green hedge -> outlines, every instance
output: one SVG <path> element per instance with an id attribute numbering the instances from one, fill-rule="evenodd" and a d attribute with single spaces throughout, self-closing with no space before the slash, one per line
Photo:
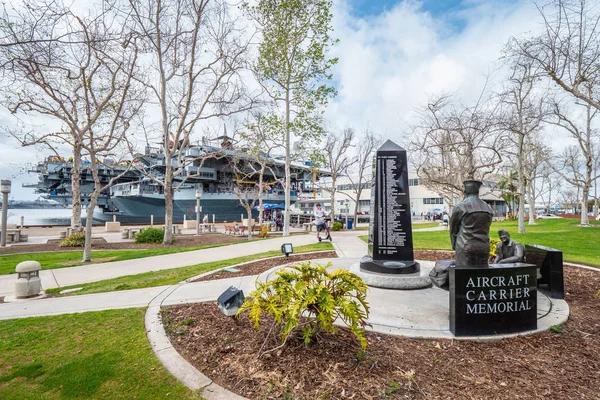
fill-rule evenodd
<path id="1" fill-rule="evenodd" d="M 135 235 L 135 243 L 162 243 L 164 238 L 164 229 L 154 228 L 150 227 L 142 230 Z"/>

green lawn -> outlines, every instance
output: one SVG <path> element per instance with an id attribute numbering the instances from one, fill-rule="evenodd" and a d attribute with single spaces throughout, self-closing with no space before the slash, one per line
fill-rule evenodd
<path id="1" fill-rule="evenodd" d="M 62 268 L 82 265 L 81 261 L 82 255 L 82 249 L 75 251 L 53 252 L 44 252 L 28 254 L 17 254 L 0 256 L 0 275 L 10 274 L 15 272 L 15 268 L 17 264 L 23 261 L 34 260 L 40 262 L 43 270 Z M 158 248 L 139 250 L 99 250 L 91 252 L 92 263 L 102 263 L 106 262 L 127 260 L 176 253 L 230 245 L 239 242 L 228 243 L 202 246 Z"/>
<path id="2" fill-rule="evenodd" d="M 592 221 L 593 227 L 578 227 L 579 220 L 573 219 L 548 219 L 539 221 L 534 225 L 526 225 L 527 234 L 517 234 L 517 221 L 510 221 L 494 222 L 491 227 L 490 234 L 491 238 L 497 238 L 497 229 L 507 229 L 513 239 L 523 244 L 538 244 L 554 248 L 563 251 L 563 260 L 578 263 L 582 263 L 595 266 L 600 266 L 600 221 Z M 415 249 L 440 249 L 451 250 L 448 230 L 441 231 L 413 232 L 413 243 Z M 363 240 L 367 241 L 367 236 L 360 236 Z"/>
<path id="3" fill-rule="evenodd" d="M 150 272 L 127 276 L 80 285 L 76 285 L 46 290 L 47 293 L 55 293 L 72 288 L 84 288 L 67 295 L 76 295 L 96 293 L 114 291 L 127 290 L 175 284 L 189 278 L 205 272 L 241 263 L 263 258 L 281 255 L 281 251 L 270 251 L 262 253 L 224 260 L 199 264 L 180 268 Z M 332 244 L 328 242 L 322 242 L 294 248 L 294 253 L 298 253 L 329 250 L 335 249 Z"/>
<path id="4" fill-rule="evenodd" d="M 423 223 L 412 223 L 412 228 L 415 229 L 421 229 L 428 228 L 439 227 L 441 223 L 437 222 L 425 222 Z"/>
<path id="5" fill-rule="evenodd" d="M 9 320 L 0 322 L 0 399 L 7 400 L 36 399 L 159 399 L 199 399 L 198 395 L 181 384 L 162 366 L 152 351 L 145 334 L 144 318 L 145 310 L 139 308 L 33 318 Z"/>

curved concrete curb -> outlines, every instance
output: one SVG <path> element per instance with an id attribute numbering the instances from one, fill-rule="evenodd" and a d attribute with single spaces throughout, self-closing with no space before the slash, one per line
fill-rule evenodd
<path id="1" fill-rule="evenodd" d="M 145 316 L 145 323 L 148 339 L 155 354 L 168 371 L 172 373 L 179 381 L 192 390 L 201 392 L 202 396 L 208 400 L 248 400 L 243 397 L 231 392 L 217 384 L 200 372 L 180 355 L 172 345 L 165 332 L 160 315 L 160 309 L 165 300 L 178 289 L 190 280 L 213 273 L 220 270 L 215 270 L 197 276 L 167 288 L 154 298 L 150 303 Z M 548 330 L 553 326 L 563 324 L 568 320 L 569 312 L 569 307 L 565 300 L 552 299 L 544 295 L 548 305 L 546 310 L 538 318 L 538 326 L 537 330 L 491 337 L 487 336 L 455 338 L 453 334 L 448 330 L 404 328 L 386 324 L 382 321 L 372 321 L 372 328 L 368 330 L 373 332 L 411 338 L 476 340 L 481 341 L 490 341 L 532 334 Z M 283 265 L 274 267 L 262 273 L 256 277 L 256 281 L 267 281 L 273 273 L 293 263 Z M 318 262 L 340 261 L 340 258 L 313 260 Z M 332 268 L 336 268 L 335 264 Z M 237 264 L 242 265 L 247 263 Z"/>
<path id="2" fill-rule="evenodd" d="M 181 283 L 168 288 L 164 291 L 151 302 L 145 315 L 145 325 L 148 339 L 155 354 L 164 367 L 182 383 L 191 390 L 200 392 L 203 397 L 208 400 L 247 400 L 243 397 L 239 396 L 234 393 L 229 391 L 217 384 L 200 372 L 179 354 L 172 345 L 165 332 L 160 315 L 160 310 L 162 302 L 181 285 Z"/>
<path id="3" fill-rule="evenodd" d="M 147 336 L 153 351 L 165 368 L 187 387 L 194 391 L 201 391 L 203 397 L 209 400 L 245 400 L 247 399 L 227 390 L 214 382 L 199 371 L 179 354 L 172 345 L 165 332 L 160 315 L 160 309 L 163 303 L 169 296 L 183 285 L 191 281 L 214 273 L 224 269 L 264 260 L 281 257 L 280 255 L 238 264 L 207 272 L 188 279 L 178 284 L 167 288 L 152 300 L 149 305 L 145 315 L 145 325 Z M 332 250 L 328 250 L 311 253 L 320 253 L 329 252 Z"/>

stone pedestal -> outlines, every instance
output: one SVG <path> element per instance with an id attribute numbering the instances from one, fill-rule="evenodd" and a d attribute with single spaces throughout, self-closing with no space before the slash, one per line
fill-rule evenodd
<path id="1" fill-rule="evenodd" d="M 183 223 L 183 229 L 196 229 L 196 220 L 185 220 Z"/>
<path id="2" fill-rule="evenodd" d="M 26 298 L 39 295 L 41 288 L 41 281 L 39 276 L 39 272 L 41 269 L 40 263 L 36 261 L 25 261 L 17 264 L 16 270 L 18 278 L 15 284 L 15 294 L 17 298 Z"/>
<path id="3" fill-rule="evenodd" d="M 120 232 L 121 228 L 121 226 L 120 222 L 106 222 L 105 225 L 105 232 Z"/>
<path id="4" fill-rule="evenodd" d="M 461 267 L 449 267 L 450 281 L 450 330 L 456 336 L 474 336 L 521 332 L 537 329 L 537 307 L 536 266 L 532 264 L 518 263 L 511 264 L 492 264 L 485 268 Z"/>

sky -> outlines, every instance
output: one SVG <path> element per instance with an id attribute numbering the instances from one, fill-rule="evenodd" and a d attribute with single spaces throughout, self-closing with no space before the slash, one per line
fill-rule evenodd
<path id="1" fill-rule="evenodd" d="M 333 70 L 334 82 L 339 94 L 330 102 L 325 114 L 330 126 L 341 129 L 352 125 L 359 133 L 368 127 L 383 137 L 402 143 L 409 131 L 409 124 L 415 121 L 417 113 L 430 97 L 443 92 L 453 93 L 464 102 L 474 101 L 483 87 L 487 76 L 498 67 L 502 49 L 511 36 L 526 34 L 540 28 L 540 19 L 531 1 L 509 0 L 425 0 L 421 1 L 367 0 L 334 0 L 333 14 L 334 36 L 340 39 L 331 54 L 340 60 Z M 26 167 L 48 156 L 49 152 L 31 148 L 24 149 L 0 131 L 0 178 L 13 180 L 13 199 L 34 199 L 33 190 L 20 187 L 22 182 L 34 182 L 37 176 L 21 173 Z M 13 126 L 14 120 L 6 110 L 0 110 L 0 126 Z M 40 130 L 52 127 L 53 121 L 35 121 Z"/>

